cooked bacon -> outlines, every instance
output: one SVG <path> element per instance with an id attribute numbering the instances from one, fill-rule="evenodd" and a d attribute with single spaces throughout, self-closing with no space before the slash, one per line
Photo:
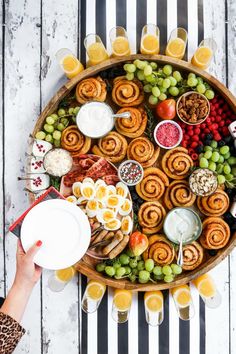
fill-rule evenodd
<path id="1" fill-rule="evenodd" d="M 105 175 L 113 174 L 116 173 L 116 169 L 105 159 L 104 158 L 100 158 L 86 173 L 87 177 L 90 177 L 96 179 L 103 177 Z"/>
<path id="2" fill-rule="evenodd" d="M 119 182 L 119 178 L 116 173 L 116 175 L 112 174 L 114 175 L 107 175 L 102 177 L 102 178 L 106 183 L 108 185 L 116 185 L 117 182 Z"/>

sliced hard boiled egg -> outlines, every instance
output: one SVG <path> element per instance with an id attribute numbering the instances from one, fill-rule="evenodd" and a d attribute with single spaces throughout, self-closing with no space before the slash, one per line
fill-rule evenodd
<path id="1" fill-rule="evenodd" d="M 97 213 L 99 209 L 99 202 L 95 200 L 89 200 L 86 205 L 86 210 L 87 214 L 89 217 L 93 217 L 96 216 Z"/>
<path id="2" fill-rule="evenodd" d="M 115 208 L 115 209 L 120 207 L 121 206 L 123 202 L 123 198 L 122 197 L 118 195 L 112 194 L 113 195 L 109 195 L 106 200 L 106 206 L 109 208 Z"/>
<path id="3" fill-rule="evenodd" d="M 119 219 L 113 219 L 113 220 L 104 224 L 104 229 L 109 230 L 117 230 L 121 227 L 121 223 Z"/>
<path id="4" fill-rule="evenodd" d="M 82 196 L 88 200 L 90 200 L 94 198 L 95 193 L 95 189 L 94 185 L 89 182 L 84 182 L 86 183 L 82 183 L 81 188 L 81 192 Z"/>
<path id="5" fill-rule="evenodd" d="M 96 188 L 101 185 L 106 186 L 106 184 L 104 180 L 100 179 L 98 179 L 95 183 L 95 188 Z"/>
<path id="6" fill-rule="evenodd" d="M 116 213 L 112 210 L 104 208 L 105 209 L 101 209 L 99 213 L 97 214 L 97 218 L 99 222 L 104 223 L 102 224 L 108 223 L 115 219 L 116 215 Z"/>
<path id="7" fill-rule="evenodd" d="M 124 216 L 129 214 L 131 212 L 132 208 L 132 201 L 128 199 L 125 199 L 123 203 L 120 207 L 118 211 L 120 215 Z"/>
<path id="8" fill-rule="evenodd" d="M 133 224 L 132 220 L 130 216 L 126 216 L 122 218 L 121 225 L 121 229 L 122 233 L 126 235 L 127 234 L 128 234 L 132 231 L 133 225 Z"/>
<path id="9" fill-rule="evenodd" d="M 118 182 L 116 185 L 116 191 L 117 195 L 119 195 L 125 198 L 127 197 L 128 191 L 129 191 L 127 186 L 123 183 L 122 182 Z"/>
<path id="10" fill-rule="evenodd" d="M 69 196 L 66 198 L 67 201 L 75 204 L 77 203 L 77 198 L 73 195 Z"/>
<path id="11" fill-rule="evenodd" d="M 95 197 L 98 201 L 103 202 L 106 198 L 108 194 L 108 193 L 106 185 L 100 185 L 96 188 L 95 193 Z"/>
<path id="12" fill-rule="evenodd" d="M 94 182 L 92 178 L 88 177 L 86 177 L 85 179 L 84 177 L 83 183 L 90 183 L 94 185 Z"/>
<path id="13" fill-rule="evenodd" d="M 111 195 L 116 194 L 116 187 L 112 185 L 108 185 L 110 186 L 107 186 L 108 195 Z"/>
<path id="14" fill-rule="evenodd" d="M 82 183 L 80 182 L 75 182 L 72 187 L 72 191 L 75 197 L 80 198 L 82 196 L 81 191 L 81 187 Z"/>

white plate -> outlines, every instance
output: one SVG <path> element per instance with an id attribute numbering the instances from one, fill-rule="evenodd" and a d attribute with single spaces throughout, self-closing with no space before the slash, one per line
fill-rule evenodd
<path id="1" fill-rule="evenodd" d="M 66 268 L 74 264 L 81 259 L 86 252 L 90 243 L 91 233 L 90 225 L 87 217 L 79 207 L 67 201 L 59 199 L 55 199 L 42 202 L 29 211 L 24 220 L 21 229 L 21 239 L 24 250 L 27 251 L 37 240 L 41 240 L 43 243 L 39 251 L 34 258 L 35 263 L 45 268 L 54 270 Z"/>

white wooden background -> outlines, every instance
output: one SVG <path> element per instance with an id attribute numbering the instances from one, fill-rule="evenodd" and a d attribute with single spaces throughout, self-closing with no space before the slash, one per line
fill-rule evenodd
<path id="1" fill-rule="evenodd" d="M 0 155 L 2 159 L 0 166 L 0 174 L 2 182 L 0 189 L 0 199 L 2 214 L 0 221 L 0 296 L 4 296 L 11 286 L 15 271 L 16 238 L 8 232 L 9 225 L 28 207 L 28 200 L 21 184 L 17 180 L 16 176 L 24 174 L 25 154 L 27 143 L 27 138 L 32 129 L 41 110 L 66 79 L 62 76 L 55 59 L 55 52 L 62 47 L 67 47 L 76 53 L 77 49 L 78 23 L 78 0 L 1 0 L 2 9 L 1 13 L 2 29 L 0 36 L 2 42 L 1 49 L 1 76 L 0 95 L 1 99 L 0 140 Z M 70 283 L 61 294 L 53 294 L 47 287 L 47 280 L 50 273 L 45 271 L 41 282 L 35 288 L 23 320 L 27 332 L 15 352 L 17 353 L 52 354 L 69 352 L 74 354 L 79 352 L 79 326 L 80 312 L 78 304 L 78 292 L 77 279 Z M 220 308 L 216 310 L 206 310 L 206 354 L 236 353 L 236 249 L 231 255 L 212 271 L 223 300 Z M 227 84 L 236 96 L 236 0 L 228 0 L 228 10 L 225 14 L 225 0 L 209 0 L 204 2 L 204 24 L 207 37 L 213 37 L 217 40 L 218 48 L 216 57 L 210 71 L 221 81 Z M 176 330 L 173 326 L 178 320 L 170 304 L 170 319 L 172 324 L 170 330 Z M 199 304 L 198 295 L 194 292 L 194 300 L 197 311 Z M 225 40 L 228 44 L 228 57 L 225 56 Z M 189 11 L 195 0 L 189 0 Z M 175 347 L 170 347 L 170 353 L 175 354 Z M 172 0 L 168 0 L 168 6 L 171 6 Z M 228 79 L 226 75 L 226 69 L 228 65 Z M 194 343 L 194 333 L 190 334 Z M 5 233 L 5 243 L 2 237 Z M 137 310 L 135 304 L 133 312 Z"/>

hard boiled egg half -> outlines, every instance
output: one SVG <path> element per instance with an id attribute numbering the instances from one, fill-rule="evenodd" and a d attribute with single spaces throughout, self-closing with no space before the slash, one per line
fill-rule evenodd
<path id="1" fill-rule="evenodd" d="M 121 225 L 121 230 L 124 235 L 125 235 L 129 234 L 132 230 L 133 228 L 133 224 L 132 220 L 130 216 L 126 216 L 122 218 Z"/>
<path id="2" fill-rule="evenodd" d="M 121 206 L 119 207 L 118 211 L 120 215 L 124 216 L 129 215 L 132 209 L 132 202 L 131 200 L 126 198 L 123 202 Z"/>

